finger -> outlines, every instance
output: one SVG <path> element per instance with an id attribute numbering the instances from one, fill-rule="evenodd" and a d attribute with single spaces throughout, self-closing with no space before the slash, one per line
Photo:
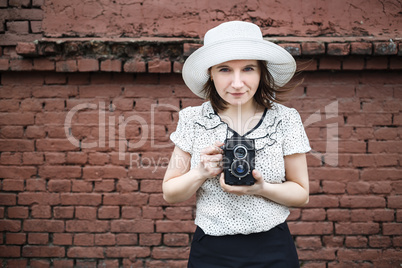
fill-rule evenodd
<path id="1" fill-rule="evenodd" d="M 252 172 L 253 177 L 258 181 L 263 179 L 262 175 L 258 170 L 254 169 Z"/>

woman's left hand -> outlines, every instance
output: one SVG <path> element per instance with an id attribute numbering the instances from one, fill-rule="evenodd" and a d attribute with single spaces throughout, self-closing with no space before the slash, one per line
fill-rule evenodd
<path id="1" fill-rule="evenodd" d="M 263 188 L 265 184 L 267 184 L 264 180 L 260 172 L 254 169 L 252 172 L 252 174 L 255 179 L 256 180 L 254 184 L 250 186 L 241 186 L 237 185 L 235 186 L 226 184 L 224 180 L 224 172 L 221 173 L 220 178 L 220 184 L 223 190 L 226 192 L 238 195 L 238 196 L 245 195 L 259 195 L 262 191 Z"/>

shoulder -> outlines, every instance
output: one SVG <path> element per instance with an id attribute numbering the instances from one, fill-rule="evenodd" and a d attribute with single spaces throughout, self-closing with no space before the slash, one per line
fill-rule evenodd
<path id="1" fill-rule="evenodd" d="M 190 121 L 195 121 L 201 117 L 203 116 L 203 114 L 208 107 L 209 103 L 210 102 L 206 102 L 199 106 L 190 106 L 180 110 L 179 115 L 180 119 L 184 119 Z"/>
<path id="2" fill-rule="evenodd" d="M 269 111 L 271 114 L 281 120 L 287 121 L 291 121 L 295 120 L 300 119 L 300 115 L 298 111 L 294 108 L 290 108 L 282 104 L 277 103 L 273 103 L 272 106 L 272 107 Z"/>

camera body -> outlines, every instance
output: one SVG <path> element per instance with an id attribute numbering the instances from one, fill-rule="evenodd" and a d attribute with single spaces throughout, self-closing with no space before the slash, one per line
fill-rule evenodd
<path id="1" fill-rule="evenodd" d="M 225 183 L 229 185 L 253 185 L 255 181 L 254 177 L 252 175 L 252 171 L 255 166 L 255 149 L 254 140 L 245 138 L 240 136 L 236 136 L 226 140 L 224 147 L 223 166 L 225 179 Z"/>

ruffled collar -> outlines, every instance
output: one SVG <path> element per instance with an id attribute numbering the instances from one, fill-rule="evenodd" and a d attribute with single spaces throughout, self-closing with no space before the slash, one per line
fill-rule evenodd
<path id="1" fill-rule="evenodd" d="M 198 118 L 195 122 L 203 127 L 208 130 L 213 129 L 223 124 L 227 126 L 227 124 L 221 120 L 221 119 L 215 112 L 209 100 L 208 102 L 203 103 L 201 107 L 201 117 Z"/>
<path id="2" fill-rule="evenodd" d="M 254 139 L 255 143 L 256 150 L 260 150 L 267 146 L 271 146 L 276 143 L 276 134 L 278 130 L 278 127 L 282 120 L 277 116 L 276 109 L 277 108 L 274 104 L 270 110 L 264 112 L 263 117 L 256 127 L 243 136 L 249 139 Z M 211 130 L 223 125 L 226 127 L 226 132 L 230 131 L 234 134 L 235 132 L 229 128 L 227 124 L 221 120 L 220 116 L 216 114 L 212 107 L 211 103 L 208 101 L 203 103 L 201 107 L 201 115 L 195 122 L 199 125 L 203 127 L 207 130 Z"/>

